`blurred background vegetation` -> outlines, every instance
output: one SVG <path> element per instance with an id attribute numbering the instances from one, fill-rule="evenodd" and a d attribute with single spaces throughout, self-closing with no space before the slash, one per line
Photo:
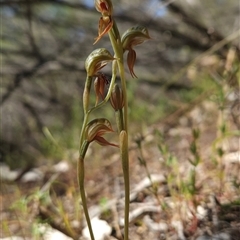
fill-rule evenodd
<path id="1" fill-rule="evenodd" d="M 26 166 L 34 164 L 40 159 L 61 159 L 67 151 L 73 149 L 77 150 L 82 118 L 82 93 L 86 75 L 84 67 L 84 62 L 89 53 L 94 49 L 100 47 L 105 47 L 111 50 L 107 35 L 93 47 L 94 39 L 97 35 L 99 14 L 94 7 L 94 1 L 86 0 L 1 0 L 1 83 L 1 161 L 6 163 L 13 167 Z M 218 72 L 218 68 L 232 46 L 236 47 L 238 59 L 240 55 L 239 32 L 240 27 L 239 0 L 214 0 L 210 1 L 190 0 L 121 0 L 113 2 L 115 9 L 114 15 L 122 33 L 130 27 L 137 25 L 142 25 L 148 28 L 152 40 L 137 48 L 137 60 L 135 69 L 138 79 L 132 79 L 126 67 L 129 90 L 131 133 L 139 132 L 149 124 L 157 123 L 167 115 L 194 99 L 213 85 L 208 76 Z M 106 110 L 106 115 L 113 118 L 113 113 Z M 110 68 L 106 68 L 106 74 L 110 74 Z"/>

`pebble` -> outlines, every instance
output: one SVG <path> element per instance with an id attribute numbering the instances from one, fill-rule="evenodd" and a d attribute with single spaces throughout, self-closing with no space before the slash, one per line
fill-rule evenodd
<path id="1" fill-rule="evenodd" d="M 8 181 L 11 182 L 15 180 L 18 176 L 19 175 L 19 171 L 17 170 L 13 170 L 15 171 L 10 170 L 10 167 L 5 164 L 0 164 L 0 180 L 4 181 Z"/>
<path id="2" fill-rule="evenodd" d="M 94 233 L 95 240 L 103 240 L 111 234 L 112 230 L 111 226 L 105 221 L 98 218 L 99 217 L 93 217 L 95 218 L 91 219 L 92 228 Z M 86 239 L 87 240 L 91 240 L 91 239 L 88 227 L 87 226 L 83 229 L 82 234 Z"/>
<path id="3" fill-rule="evenodd" d="M 73 240 L 73 239 L 67 236 L 61 232 L 57 230 L 52 228 L 52 227 L 47 224 L 39 224 L 38 229 L 42 234 L 43 235 L 42 239 L 45 240 Z"/>
<path id="4" fill-rule="evenodd" d="M 60 173 L 64 173 L 70 170 L 70 167 L 68 162 L 63 160 L 64 161 L 61 161 L 53 166 L 53 171 L 56 172 Z"/>
<path id="5" fill-rule="evenodd" d="M 38 169 L 36 168 L 35 168 L 30 171 L 24 174 L 22 178 L 21 177 L 21 181 L 25 183 L 30 182 L 34 182 L 41 181 L 44 177 L 44 173 Z"/>

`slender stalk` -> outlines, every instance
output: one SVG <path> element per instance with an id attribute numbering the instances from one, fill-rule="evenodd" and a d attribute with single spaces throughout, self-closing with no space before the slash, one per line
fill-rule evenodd
<path id="1" fill-rule="evenodd" d="M 118 129 L 118 130 L 119 135 L 121 131 L 124 130 L 124 125 L 123 112 L 121 108 L 120 110 L 119 110 L 115 112 L 117 125 Z"/>
<path id="2" fill-rule="evenodd" d="M 87 76 L 86 79 L 86 81 L 83 94 L 83 103 L 84 113 L 86 114 L 88 110 L 89 104 L 90 91 L 92 82 L 92 76 Z"/>
<path id="3" fill-rule="evenodd" d="M 128 104 L 127 89 L 125 75 L 123 60 L 123 51 L 121 43 L 121 40 L 118 29 L 115 22 L 114 20 L 113 27 L 109 33 L 109 37 L 114 51 L 117 58 L 118 67 L 120 76 L 123 93 L 124 98 L 125 102 L 124 109 L 124 116 L 125 130 L 127 133 L 128 135 Z"/>
<path id="4" fill-rule="evenodd" d="M 125 197 L 125 205 L 124 228 L 124 240 L 128 240 L 129 217 L 130 188 L 129 177 L 129 167 L 128 144 L 128 106 L 127 91 L 125 75 L 123 60 L 123 49 L 122 47 L 120 35 L 117 27 L 115 22 L 114 20 L 113 26 L 110 32 L 109 31 L 109 36 L 115 55 L 117 59 L 119 74 L 120 75 L 123 94 L 124 102 L 125 102 L 124 109 L 124 120 L 122 124 L 121 125 L 121 129 L 123 126 L 124 130 L 120 132 L 120 147 L 122 163 L 123 175 L 124 175 Z M 122 123 L 122 118 L 121 120 L 119 116 L 119 119 Z"/>
<path id="5" fill-rule="evenodd" d="M 122 162 L 122 166 L 124 178 L 125 190 L 125 207 L 124 226 L 124 240 L 128 240 L 129 230 L 129 210 L 130 194 L 130 190 L 129 171 L 129 164 L 128 145 L 128 139 L 127 132 L 123 130 L 120 134 L 120 150 Z"/>
<path id="6" fill-rule="evenodd" d="M 80 155 L 78 161 L 78 181 L 80 193 L 82 201 L 82 204 L 86 220 L 89 231 L 91 238 L 91 240 L 95 240 L 91 224 L 91 222 L 88 211 L 87 202 L 85 193 L 84 182 L 85 173 L 84 162 L 84 158 L 88 148 L 89 144 L 89 142 L 85 141 L 84 142 L 82 146 Z"/>
<path id="7" fill-rule="evenodd" d="M 81 150 L 81 149 L 84 139 L 84 132 L 89 118 L 89 114 L 87 112 L 84 116 L 84 118 L 81 131 L 80 135 L 79 146 L 79 155 Z"/>
<path id="8" fill-rule="evenodd" d="M 120 75 L 122 87 L 124 100 L 125 101 L 124 110 L 124 128 L 128 136 L 128 103 L 127 90 L 125 77 L 124 70 L 123 62 L 119 62 L 118 60 L 118 64 Z"/>

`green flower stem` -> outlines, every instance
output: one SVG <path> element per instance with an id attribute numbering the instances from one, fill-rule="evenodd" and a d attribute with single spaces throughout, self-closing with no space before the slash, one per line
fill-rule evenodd
<path id="1" fill-rule="evenodd" d="M 81 151 L 80 153 L 84 139 L 84 134 L 86 126 L 88 122 L 89 116 L 89 112 L 87 112 L 84 116 L 84 118 L 81 131 L 80 135 L 79 146 L 79 152 L 81 155 Z"/>
<path id="2" fill-rule="evenodd" d="M 124 115 L 123 119 L 124 119 L 123 123 L 121 127 L 124 127 L 124 131 L 121 131 L 120 136 L 120 147 L 122 163 L 123 175 L 124 175 L 125 195 L 125 201 L 124 232 L 124 240 L 128 240 L 129 216 L 130 188 L 129 179 L 129 175 L 128 142 L 128 106 L 127 91 L 125 75 L 123 60 L 123 50 L 120 35 L 116 24 L 114 20 L 113 26 L 110 32 L 109 31 L 109 36 L 115 55 L 117 59 L 119 74 L 120 75 L 123 94 L 124 102 L 125 102 L 124 109 Z"/>
<path id="3" fill-rule="evenodd" d="M 124 102 L 125 102 L 124 109 L 124 129 L 128 135 L 128 104 L 127 91 L 125 78 L 124 69 L 123 63 L 118 61 L 118 65 L 120 73 L 122 87 Z"/>
<path id="4" fill-rule="evenodd" d="M 124 110 L 124 120 L 125 126 L 124 124 L 125 130 L 128 134 L 128 106 L 127 91 L 125 75 L 123 60 L 123 50 L 121 42 L 121 40 L 118 29 L 114 20 L 113 27 L 109 33 L 109 37 L 114 51 L 117 59 L 118 67 L 121 80 L 121 83 L 123 92 L 123 96 L 125 101 Z"/>
<path id="5" fill-rule="evenodd" d="M 127 132 L 123 130 L 124 131 L 121 131 L 119 136 L 120 140 L 120 151 L 122 162 L 122 167 L 124 176 L 125 190 L 125 207 L 124 226 L 124 240 L 128 240 L 129 228 L 129 210 L 130 194 L 130 190 L 129 171 L 129 164 L 128 145 L 128 137 Z"/>
<path id="6" fill-rule="evenodd" d="M 89 230 L 91 238 L 91 240 L 95 240 L 92 228 L 87 206 L 87 202 L 85 193 L 84 182 L 85 170 L 84 165 L 84 161 L 85 155 L 87 151 L 89 144 L 89 142 L 85 141 L 84 141 L 81 148 L 80 155 L 78 161 L 78 181 L 81 198 L 82 200 L 82 204 L 86 220 Z"/>
<path id="7" fill-rule="evenodd" d="M 115 112 L 116 119 L 118 130 L 119 135 L 121 131 L 124 130 L 124 125 L 123 112 L 121 108 L 120 110 L 116 111 Z"/>
<path id="8" fill-rule="evenodd" d="M 90 91 L 92 82 L 92 76 L 88 76 L 87 75 L 84 89 L 83 96 L 83 103 L 84 113 L 86 114 L 88 110 L 89 104 Z"/>

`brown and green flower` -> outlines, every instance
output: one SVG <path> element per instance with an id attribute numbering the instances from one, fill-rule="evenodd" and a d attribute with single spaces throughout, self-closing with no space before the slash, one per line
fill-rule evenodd
<path id="1" fill-rule="evenodd" d="M 102 16 L 99 21 L 98 33 L 98 37 L 95 40 L 94 44 L 99 41 L 102 37 L 104 35 L 110 31 L 113 25 L 112 12 L 113 14 L 113 8 L 111 0 L 95 0 L 95 6 L 96 10 L 102 14 Z"/>
<path id="2" fill-rule="evenodd" d="M 98 48 L 100 49 L 95 49 L 87 58 L 85 62 L 85 68 L 87 72 L 88 76 L 94 76 L 109 62 L 114 60 L 115 59 L 107 49 L 103 48 Z"/>
<path id="3" fill-rule="evenodd" d="M 103 146 L 109 146 L 107 145 L 118 147 L 118 145 L 114 144 L 109 142 L 104 138 L 102 136 L 107 133 L 114 132 L 114 131 L 112 128 L 111 124 L 107 119 L 103 118 L 99 118 L 91 121 L 87 124 L 85 131 L 85 140 L 89 143 L 93 142 L 94 141 Z"/>
<path id="4" fill-rule="evenodd" d="M 139 26 L 135 27 L 133 27 L 127 30 L 123 35 L 121 40 L 123 49 L 124 51 L 128 51 L 127 59 L 127 63 L 129 68 L 130 73 L 132 76 L 133 77 L 137 77 L 133 70 L 136 59 L 136 53 L 133 47 L 142 43 L 147 40 L 151 39 L 150 37 L 147 29 L 143 27 Z"/>

